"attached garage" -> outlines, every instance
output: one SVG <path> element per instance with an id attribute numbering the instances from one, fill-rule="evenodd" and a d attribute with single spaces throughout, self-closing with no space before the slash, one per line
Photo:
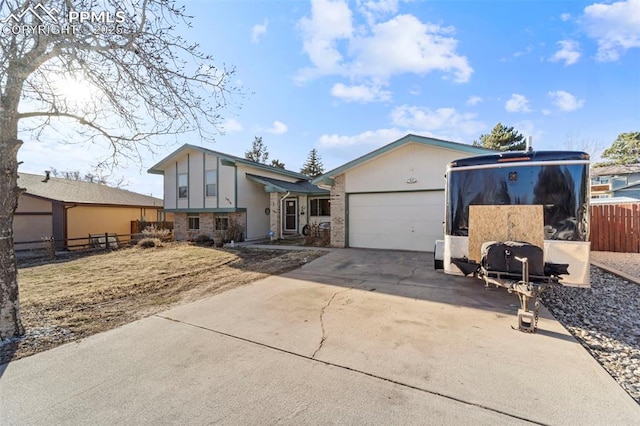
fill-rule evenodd
<path id="1" fill-rule="evenodd" d="M 331 245 L 335 247 L 347 247 L 425 251 L 433 251 L 437 239 L 443 238 L 445 171 L 450 162 L 466 157 L 493 153 L 493 151 L 479 147 L 414 135 L 408 135 L 400 139 L 341 166 L 314 179 L 312 183 L 330 190 L 331 214 Z"/>
<path id="2" fill-rule="evenodd" d="M 427 251 L 432 251 L 436 240 L 442 238 L 443 230 L 442 218 L 444 213 L 444 191 L 418 191 L 416 192 L 401 192 L 379 193 L 349 194 L 348 199 L 349 214 L 348 219 L 348 247 Z"/>

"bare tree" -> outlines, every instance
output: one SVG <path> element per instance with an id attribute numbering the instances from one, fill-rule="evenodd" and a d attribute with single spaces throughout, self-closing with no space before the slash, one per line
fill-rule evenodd
<path id="1" fill-rule="evenodd" d="M 116 164 L 121 158 L 140 159 L 141 149 L 152 149 L 156 135 L 173 135 L 195 130 L 201 137 L 210 138 L 217 132 L 221 112 L 228 104 L 228 95 L 241 92 L 229 82 L 234 70 L 214 66 L 213 58 L 182 38 L 175 29 L 189 24 L 189 16 L 171 0 L 0 0 L 0 46 L 2 58 L 0 62 L 0 340 L 7 340 L 24 333 L 20 318 L 17 272 L 13 243 L 13 217 L 21 190 L 17 185 L 17 154 L 22 144 L 19 135 L 30 131 L 31 138 L 37 140 L 42 132 L 56 125 L 75 131 L 74 141 L 107 144 L 111 156 L 103 160 Z M 64 85 L 71 82 L 80 86 L 70 94 L 65 92 Z M 82 92 L 91 94 L 80 98 L 75 96 Z"/>
<path id="2" fill-rule="evenodd" d="M 589 154 L 592 160 L 602 151 L 603 147 L 603 141 L 595 138 L 586 138 L 577 136 L 572 133 L 567 133 L 566 138 L 565 145 L 568 150 L 576 150 L 585 152 Z"/>

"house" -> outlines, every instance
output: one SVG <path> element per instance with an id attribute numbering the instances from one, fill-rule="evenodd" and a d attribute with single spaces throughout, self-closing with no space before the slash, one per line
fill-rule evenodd
<path id="1" fill-rule="evenodd" d="M 598 198 L 626 197 L 640 199 L 640 164 L 631 164 L 627 165 L 617 165 L 598 167 L 591 168 L 591 198 Z"/>
<path id="2" fill-rule="evenodd" d="M 314 222 L 329 221 L 329 191 L 310 184 L 309 177 L 299 173 L 270 166 L 198 146 L 185 144 L 148 170 L 152 174 L 164 175 L 164 210 L 174 214 L 174 235 L 177 240 L 194 239 L 201 235 L 208 236 L 218 242 L 262 239 L 270 236 L 277 238 L 302 233 L 304 226 Z"/>
<path id="3" fill-rule="evenodd" d="M 96 183 L 85 182 L 19 172 L 18 186 L 26 190 L 19 197 L 17 209 L 14 216 L 13 231 L 17 250 L 33 248 L 38 244 L 20 244 L 21 242 L 34 241 L 52 237 L 56 240 L 56 249 L 61 250 L 77 244 L 87 244 L 89 234 L 115 233 L 119 235 L 128 235 L 131 231 L 131 221 L 138 220 L 154 221 L 165 220 L 161 199 Z M 75 238 L 85 238 L 84 240 L 66 241 Z"/>
<path id="4" fill-rule="evenodd" d="M 331 245 L 335 247 L 349 247 L 433 251 L 436 239 L 442 239 L 445 207 L 445 171 L 448 164 L 459 158 L 486 154 L 495 152 L 483 148 L 410 134 L 402 138 L 345 164 L 314 179 L 313 183 L 330 190 L 331 212 Z"/>

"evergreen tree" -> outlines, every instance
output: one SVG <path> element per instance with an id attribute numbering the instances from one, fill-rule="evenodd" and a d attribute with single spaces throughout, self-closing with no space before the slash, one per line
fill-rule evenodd
<path id="1" fill-rule="evenodd" d="M 479 141 L 474 141 L 472 146 L 479 146 L 490 149 L 500 151 L 511 151 L 524 150 L 526 147 L 526 141 L 524 140 L 524 136 L 512 127 L 505 126 L 498 122 L 489 134 L 483 134 L 479 137 Z"/>
<path id="2" fill-rule="evenodd" d="M 269 154 L 266 146 L 265 146 L 261 137 L 256 136 L 249 151 L 245 152 L 245 158 L 252 161 L 260 163 L 266 164 L 267 160 L 268 160 Z"/>
<path id="3" fill-rule="evenodd" d="M 610 147 L 605 150 L 602 155 L 602 159 L 610 160 L 596 164 L 595 166 L 624 165 L 640 163 L 640 132 L 620 133 L 617 138 Z"/>
<path id="4" fill-rule="evenodd" d="M 324 173 L 324 169 L 321 160 L 315 148 L 310 151 L 310 152 L 306 161 L 300 171 L 301 173 L 314 178 Z"/>
<path id="5" fill-rule="evenodd" d="M 274 167 L 282 169 L 285 169 L 285 164 L 276 159 L 273 159 L 271 162 L 271 166 Z"/>

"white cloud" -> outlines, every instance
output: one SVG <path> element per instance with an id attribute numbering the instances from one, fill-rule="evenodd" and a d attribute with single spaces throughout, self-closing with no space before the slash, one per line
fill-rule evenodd
<path id="1" fill-rule="evenodd" d="M 452 37 L 454 28 L 428 23 L 424 23 L 412 15 L 398 15 L 384 22 L 370 21 L 356 33 L 353 28 L 352 13 L 347 3 L 342 1 L 313 0 L 311 17 L 304 17 L 299 22 L 304 42 L 302 46 L 314 66 L 299 71 L 297 79 L 301 83 L 322 75 L 341 75 L 353 78 L 371 78 L 382 83 L 392 76 L 405 73 L 425 74 L 434 71 L 442 71 L 447 76 L 451 75 L 456 82 L 467 82 L 473 71 L 466 58 L 456 53 L 458 40 Z M 378 2 L 374 4 L 382 11 L 395 12 L 397 8 L 396 2 Z M 372 11 L 373 3 L 360 3 L 367 11 Z"/>
<path id="2" fill-rule="evenodd" d="M 570 20 L 571 18 L 571 14 L 569 13 L 563 13 L 562 15 L 561 13 L 560 19 L 564 22 L 566 22 Z"/>
<path id="3" fill-rule="evenodd" d="M 561 48 L 549 59 L 552 61 L 564 61 L 564 65 L 567 66 L 574 64 L 578 61 L 581 56 L 581 53 L 579 49 L 579 43 L 575 41 L 571 40 L 561 40 L 556 43 Z"/>
<path id="4" fill-rule="evenodd" d="M 480 131 L 485 127 L 484 123 L 480 122 L 476 120 L 477 115 L 470 113 L 459 113 L 455 108 L 440 108 L 433 110 L 421 107 L 403 105 L 395 108 L 391 113 L 392 123 L 397 126 L 431 132 L 436 131 L 443 133 L 462 133 L 467 135 L 471 135 Z"/>
<path id="5" fill-rule="evenodd" d="M 583 21 L 589 36 L 597 40 L 598 50 L 596 58 L 600 61 L 615 61 L 629 49 L 640 47 L 640 0 L 627 0 L 615 2 L 610 4 L 598 3 L 588 6 L 584 10 Z"/>
<path id="6" fill-rule="evenodd" d="M 466 102 L 466 105 L 471 106 L 475 106 L 484 101 L 483 100 L 481 97 L 477 96 L 470 96 Z"/>
<path id="7" fill-rule="evenodd" d="M 552 91 L 547 94 L 553 100 L 553 104 L 563 111 L 572 111 L 581 108 L 585 104 L 585 100 L 578 99 L 570 93 L 565 91 L 560 90 L 558 91 Z"/>
<path id="8" fill-rule="evenodd" d="M 341 136 L 336 134 L 328 135 L 322 135 L 319 140 L 319 145 L 328 148 L 336 148 L 360 145 L 367 145 L 376 147 L 385 145 L 403 137 L 406 136 L 407 132 L 396 128 L 391 128 L 389 129 L 381 129 L 369 131 L 366 131 L 354 136 Z"/>
<path id="9" fill-rule="evenodd" d="M 377 20 L 386 15 L 396 13 L 398 9 L 399 0 L 380 0 L 376 1 L 370 0 L 358 0 L 357 3 L 359 10 L 365 17 L 370 25 L 374 23 Z"/>
<path id="10" fill-rule="evenodd" d="M 512 94 L 512 97 L 506 102 L 505 107 L 506 112 L 530 112 L 531 110 L 529 107 L 529 101 L 524 95 L 518 94 Z"/>
<path id="11" fill-rule="evenodd" d="M 235 119 L 228 119 L 221 126 L 225 132 L 227 132 L 242 131 L 243 129 L 242 124 L 238 121 Z"/>
<path id="12" fill-rule="evenodd" d="M 332 95 L 346 102 L 360 102 L 364 103 L 368 102 L 387 101 L 391 99 L 391 92 L 383 90 L 378 86 L 355 85 L 347 86 L 341 83 L 337 83 L 332 87 L 331 92 Z"/>
<path id="13" fill-rule="evenodd" d="M 265 35 L 266 35 L 268 26 L 268 21 L 265 19 L 262 24 L 257 24 L 252 27 L 252 43 L 259 43 L 261 38 Z"/>
<path id="14" fill-rule="evenodd" d="M 318 75 L 340 73 L 340 67 L 343 58 L 336 45 L 338 40 L 350 38 L 353 30 L 352 23 L 352 14 L 347 3 L 340 0 L 335 1 L 327 0 L 313 0 L 311 18 L 303 17 L 299 22 L 299 28 L 301 29 L 304 41 L 303 46 L 304 50 L 308 55 L 315 68 L 309 68 L 302 70 L 299 79 L 303 81 Z"/>
<path id="15" fill-rule="evenodd" d="M 351 41 L 350 46 L 355 55 L 355 59 L 351 65 L 350 72 L 354 75 L 374 76 L 382 78 L 388 78 L 393 75 L 408 73 L 423 74 L 437 70 L 453 74 L 455 82 L 467 82 L 473 72 L 466 57 L 456 54 L 458 40 L 449 36 L 454 30 L 450 27 L 442 27 L 435 24 L 423 23 L 414 16 L 410 15 L 399 15 L 388 21 L 374 25 L 371 29 L 371 36 L 358 38 Z"/>
<path id="16" fill-rule="evenodd" d="M 265 131 L 268 133 L 274 134 L 276 135 L 280 135 L 285 133 L 289 130 L 288 129 L 287 125 L 279 121 L 274 121 L 273 126 Z"/>

